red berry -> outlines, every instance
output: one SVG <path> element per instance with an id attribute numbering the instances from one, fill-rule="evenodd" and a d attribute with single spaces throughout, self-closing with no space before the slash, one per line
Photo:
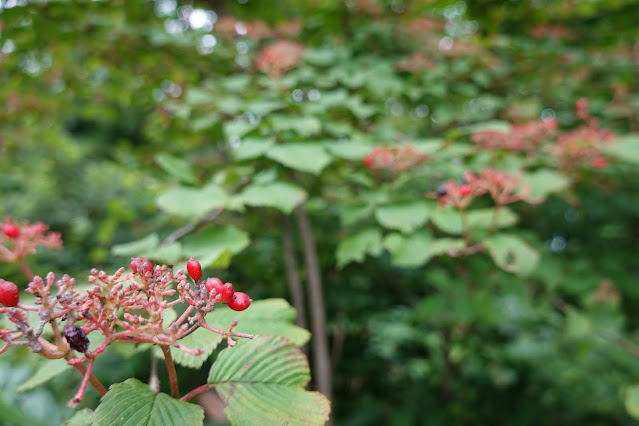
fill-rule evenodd
<path id="1" fill-rule="evenodd" d="M 599 156 L 591 160 L 591 165 L 596 168 L 602 169 L 607 167 L 608 163 L 607 159 L 605 157 Z"/>
<path id="2" fill-rule="evenodd" d="M 442 206 L 445 207 L 448 203 L 447 204 L 447 199 L 443 197 L 442 197 L 438 199 L 438 203 Z"/>
<path id="3" fill-rule="evenodd" d="M 219 294 L 220 295 L 220 299 L 219 300 L 223 303 L 228 303 L 232 300 L 235 293 L 233 284 L 229 283 L 225 283 L 225 284 L 221 286 Z"/>
<path id="4" fill-rule="evenodd" d="M 206 287 L 209 294 L 211 294 L 214 290 L 216 295 L 219 294 L 221 289 L 223 285 L 223 282 L 218 278 L 213 277 L 215 278 L 208 278 L 206 281 Z"/>
<path id="5" fill-rule="evenodd" d="M 7 307 L 14 307 L 18 304 L 20 295 L 19 290 L 15 283 L 7 281 L 0 279 L 0 304 L 1 304 Z"/>
<path id="6" fill-rule="evenodd" d="M 227 304 L 230 308 L 236 311 L 242 311 L 248 308 L 251 302 L 250 297 L 246 293 L 240 292 L 236 292 L 231 301 Z"/>
<path id="7" fill-rule="evenodd" d="M 368 156 L 364 157 L 362 161 L 365 166 L 367 167 L 371 167 L 373 163 L 374 160 L 372 156 L 370 155 L 366 155 Z"/>
<path id="8" fill-rule="evenodd" d="M 463 196 L 467 196 L 471 194 L 472 192 L 470 185 L 462 185 L 459 189 L 461 195 Z"/>
<path id="9" fill-rule="evenodd" d="M 11 224 L 6 224 L 2 226 L 2 232 L 8 237 L 12 239 L 16 239 L 20 236 L 21 232 L 21 230 L 19 226 L 15 224 L 9 223 Z"/>
<path id="10" fill-rule="evenodd" d="M 200 262 L 198 261 L 193 257 L 191 257 L 186 266 L 187 267 L 187 271 L 190 277 L 195 281 L 199 281 L 199 280 L 202 276 L 202 268 Z"/>
<path id="11" fill-rule="evenodd" d="M 150 261 L 143 257 L 136 257 L 131 259 L 130 265 L 133 272 L 137 274 L 142 274 L 146 272 L 153 272 L 153 265 Z"/>

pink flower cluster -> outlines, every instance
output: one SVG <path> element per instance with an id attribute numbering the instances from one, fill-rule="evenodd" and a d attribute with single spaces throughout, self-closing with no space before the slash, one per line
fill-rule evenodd
<path id="1" fill-rule="evenodd" d="M 558 126 L 557 120 L 537 121 L 532 121 L 520 124 L 513 124 L 509 132 L 504 132 L 496 130 L 484 130 L 473 133 L 470 140 L 475 143 L 480 147 L 486 149 L 503 149 L 511 151 L 525 151 L 530 155 L 535 154 L 539 146 L 548 140 L 554 133 Z"/>
<path id="2" fill-rule="evenodd" d="M 269 74 L 271 77 L 278 78 L 286 72 L 300 65 L 302 56 L 304 52 L 304 47 L 301 43 L 293 42 L 286 40 L 278 40 L 273 43 L 268 45 L 261 49 L 254 63 L 255 67 L 260 71 Z"/>
<path id="3" fill-rule="evenodd" d="M 405 145 L 393 147 L 377 145 L 373 149 L 362 161 L 365 166 L 372 170 L 389 170 L 394 173 L 411 169 L 421 163 L 428 161 L 429 157 L 425 154 L 419 152 L 411 145 Z"/>

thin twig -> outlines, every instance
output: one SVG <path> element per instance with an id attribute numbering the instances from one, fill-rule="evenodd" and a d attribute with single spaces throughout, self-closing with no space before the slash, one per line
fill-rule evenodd
<path id="1" fill-rule="evenodd" d="M 89 376 L 89 381 L 96 391 L 103 397 L 107 392 L 106 387 L 91 373 Z M 73 364 L 73 367 L 77 369 L 82 375 L 86 375 L 87 368 L 84 364 L 80 363 L 76 363 L 78 364 Z"/>
<path id="2" fill-rule="evenodd" d="M 294 249 L 293 233 L 289 216 L 283 216 L 281 223 L 283 250 L 283 254 L 285 266 L 288 287 L 291 297 L 291 301 L 297 313 L 295 321 L 296 325 L 303 328 L 307 328 L 305 307 L 304 294 L 298 271 L 298 267 Z"/>
<path id="3" fill-rule="evenodd" d="M 24 258 L 20 258 L 19 260 L 18 258 L 18 264 L 21 270 L 27 279 L 29 281 L 33 280 L 34 276 L 34 274 L 31 268 Z"/>
<path id="4" fill-rule="evenodd" d="M 304 207 L 300 205 L 295 208 L 295 214 L 304 250 L 305 263 L 307 272 L 311 313 L 311 322 L 313 346 L 313 361 L 318 390 L 330 400 L 332 395 L 331 386 L 331 373 L 329 347 L 327 331 L 325 307 L 319 263 L 316 246 L 309 218 Z"/>
<path id="5" fill-rule="evenodd" d="M 201 393 L 214 387 L 216 385 L 208 384 L 209 383 L 202 385 L 192 390 L 185 395 L 179 400 L 183 401 L 187 401 L 191 399 Z"/>
<path id="6" fill-rule="evenodd" d="M 170 347 L 166 345 L 160 345 L 164 355 L 171 388 L 171 396 L 176 399 L 179 398 L 179 394 L 178 381 L 176 371 L 171 352 Z"/>

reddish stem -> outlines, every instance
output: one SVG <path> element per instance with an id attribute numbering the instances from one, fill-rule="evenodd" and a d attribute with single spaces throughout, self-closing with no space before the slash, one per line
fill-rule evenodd
<path id="1" fill-rule="evenodd" d="M 179 392 L 177 376 L 175 367 L 170 349 L 170 347 L 166 345 L 159 345 L 164 354 L 168 374 L 170 383 L 171 391 L 171 396 L 176 399 L 179 398 Z"/>
<path id="2" fill-rule="evenodd" d="M 202 385 L 192 390 L 185 395 L 179 400 L 183 401 L 188 401 L 199 394 L 213 388 L 216 385 L 208 384 L 209 383 Z"/>

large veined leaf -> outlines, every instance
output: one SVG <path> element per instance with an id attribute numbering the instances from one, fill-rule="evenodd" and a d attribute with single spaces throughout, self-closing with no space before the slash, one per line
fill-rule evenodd
<path id="1" fill-rule="evenodd" d="M 293 343 L 282 337 L 276 336 L 259 336 L 252 340 L 242 340 L 234 347 L 223 350 L 213 365 L 208 378 L 208 383 L 214 385 L 216 390 L 227 403 L 225 412 L 232 424 L 265 426 L 289 424 L 294 425 L 324 425 L 328 418 L 330 410 L 330 403 L 321 393 L 305 391 L 304 387 L 310 379 L 310 372 L 306 357 Z"/>
<path id="2" fill-rule="evenodd" d="M 224 339 L 222 335 L 203 328 L 199 328 L 186 337 L 180 340 L 179 343 L 190 349 L 195 349 L 199 348 L 203 351 L 198 357 L 194 356 L 180 349 L 173 347 L 170 348 L 174 362 L 185 367 L 199 369 L 215 349 Z M 208 316 L 216 316 L 217 312 L 208 314 Z M 228 325 L 223 329 L 228 329 Z"/>
<path id="3" fill-rule="evenodd" d="M 430 247 L 433 240 L 431 233 L 425 229 L 405 237 L 396 234 L 395 241 L 389 241 L 384 245 L 391 253 L 391 261 L 393 265 L 400 267 L 419 267 L 427 262 L 431 255 Z"/>
<path id="4" fill-rule="evenodd" d="M 209 184 L 201 188 L 194 188 L 179 186 L 171 189 L 160 195 L 156 201 L 158 206 L 163 210 L 171 214 L 179 215 L 188 217 L 192 219 L 198 219 L 206 214 L 211 210 L 215 208 L 224 206 L 227 198 L 226 192 L 220 187 L 214 184 Z"/>
<path id="5" fill-rule="evenodd" d="M 295 325 L 294 324 L 296 313 L 295 309 L 287 302 L 283 299 L 276 299 L 257 300 L 252 302 L 249 308 L 240 312 L 234 311 L 225 306 L 221 306 L 212 313 L 207 316 L 207 322 L 213 326 L 220 329 L 227 329 L 233 320 L 237 320 L 238 324 L 233 331 L 244 333 L 259 335 L 276 335 L 285 337 L 296 345 L 301 346 L 308 342 L 310 335 L 309 331 Z"/>
<path id="6" fill-rule="evenodd" d="M 101 425 L 134 426 L 170 426 L 201 425 L 204 418 L 204 412 L 198 405 L 177 400 L 163 393 L 155 393 L 145 384 L 136 379 L 129 379 L 124 382 L 112 385 L 101 401 L 93 416 L 91 424 Z"/>
<path id="7" fill-rule="evenodd" d="M 236 159 L 241 160 L 256 158 L 266 153 L 275 142 L 272 138 L 259 139 L 257 138 L 246 138 L 241 140 L 240 144 L 232 150 L 232 154 Z"/>
<path id="8" fill-rule="evenodd" d="M 320 144 L 302 143 L 293 143 L 295 144 L 276 145 L 270 148 L 266 154 L 270 158 L 288 167 L 305 172 L 317 174 L 331 162 L 331 158 Z"/>
<path id="9" fill-rule="evenodd" d="M 278 209 L 285 213 L 291 213 L 294 208 L 305 200 L 307 195 L 305 191 L 300 187 L 289 183 L 278 182 L 267 184 L 253 184 L 245 188 L 240 195 L 239 198 L 243 204 L 251 206 L 266 207 L 273 207 Z"/>
<path id="10" fill-rule="evenodd" d="M 334 156 L 354 161 L 363 159 L 372 149 L 372 145 L 354 141 L 346 141 L 342 142 L 327 142 L 323 144 L 329 152 Z"/>
<path id="11" fill-rule="evenodd" d="M 72 368 L 65 359 L 58 359 L 54 360 L 46 360 L 38 370 L 26 381 L 17 387 L 16 391 L 21 392 L 32 389 L 44 383 L 62 373 Z"/>
<path id="12" fill-rule="evenodd" d="M 382 238 L 380 230 L 376 228 L 368 228 L 356 234 L 343 239 L 339 243 L 336 251 L 337 265 L 340 268 L 351 262 L 362 262 L 367 254 L 378 256 L 382 250 Z"/>
<path id="13" fill-rule="evenodd" d="M 379 223 L 387 228 L 399 230 L 406 233 L 410 233 L 419 227 L 425 224 L 428 218 L 429 211 L 428 204 L 422 201 L 414 201 L 416 202 L 378 206 L 375 211 L 375 216 Z"/>
<path id="14" fill-rule="evenodd" d="M 182 239 L 183 251 L 189 257 L 196 257 L 202 265 L 210 265 L 228 250 L 233 254 L 238 253 L 248 246 L 250 240 L 246 232 L 232 226 L 220 227 L 210 228 L 196 234 L 189 234 Z"/>
<path id="15" fill-rule="evenodd" d="M 483 242 L 494 261 L 498 266 L 507 271 L 520 275 L 527 275 L 533 272 L 539 261 L 539 253 L 517 236 L 508 234 L 498 234 L 488 238 Z"/>
<path id="16" fill-rule="evenodd" d="M 622 161 L 637 164 L 639 164 L 639 134 L 630 134 L 618 139 L 615 143 L 602 145 L 600 148 L 604 153 L 611 155 Z"/>
<path id="17" fill-rule="evenodd" d="M 321 124 L 318 118 L 310 116 L 302 117 L 290 115 L 283 115 L 270 115 L 270 121 L 274 130 L 277 132 L 292 130 L 296 132 L 303 137 L 308 137 L 317 134 L 321 131 Z"/>
<path id="18" fill-rule="evenodd" d="M 156 161 L 161 168 L 168 173 L 181 181 L 188 183 L 195 183 L 197 180 L 190 163 L 180 158 L 164 153 L 160 153 L 155 156 Z"/>
<path id="19" fill-rule="evenodd" d="M 528 185 L 530 188 L 532 196 L 537 196 L 545 197 L 552 193 L 559 192 L 567 188 L 569 184 L 569 179 L 553 170 L 545 169 L 541 169 L 533 173 L 523 174 L 521 180 L 523 185 Z"/>
<path id="20" fill-rule="evenodd" d="M 64 426 L 82 426 L 91 425 L 92 418 L 94 414 L 93 410 L 86 408 L 77 412 L 68 420 L 61 425 Z"/>
<path id="21" fill-rule="evenodd" d="M 463 229 L 461 213 L 457 210 L 448 208 L 446 209 L 439 209 L 432 213 L 431 219 L 435 226 L 441 230 L 450 234 L 460 235 Z M 466 213 L 466 219 L 468 227 L 472 230 L 474 229 L 487 230 L 490 226 L 493 220 L 494 208 L 481 209 L 471 210 Z M 514 225 L 517 221 L 517 217 L 511 210 L 506 207 L 500 207 L 495 224 L 497 228 L 502 228 Z"/>
<path id="22" fill-rule="evenodd" d="M 156 233 L 152 233 L 142 239 L 122 244 L 114 245 L 111 250 L 113 255 L 118 256 L 140 256 L 140 253 L 145 253 L 156 249 L 160 243 L 159 237 Z"/>

